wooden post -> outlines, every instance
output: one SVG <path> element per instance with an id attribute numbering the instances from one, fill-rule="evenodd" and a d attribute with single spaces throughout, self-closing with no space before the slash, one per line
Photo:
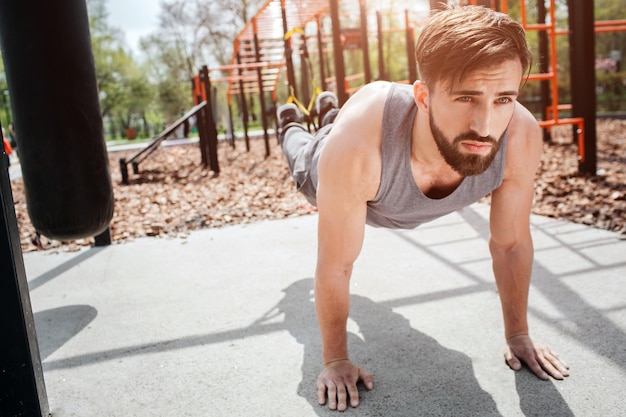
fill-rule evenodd
<path id="1" fill-rule="evenodd" d="M 584 121 L 584 148 L 582 153 L 579 149 L 579 155 L 585 155 L 579 161 L 579 172 L 595 176 L 597 159 L 596 154 L 596 118 L 595 45 L 594 2 L 583 0 L 568 0 L 568 15 L 570 30 L 570 56 L 572 107 L 573 117 L 582 117 Z M 574 126 L 575 138 L 578 134 L 576 126 Z"/>

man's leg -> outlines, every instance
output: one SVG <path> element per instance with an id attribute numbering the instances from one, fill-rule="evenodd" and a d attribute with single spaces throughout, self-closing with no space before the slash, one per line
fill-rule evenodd
<path id="1" fill-rule="evenodd" d="M 302 123 L 303 117 L 296 105 L 289 103 L 281 106 L 277 109 L 277 118 L 280 130 L 279 139 L 280 144 L 289 166 L 290 171 L 295 178 L 295 172 L 300 167 L 304 166 L 302 160 L 306 156 L 308 145 L 312 142 L 313 137 L 306 129 Z"/>
<path id="2" fill-rule="evenodd" d="M 313 153 L 319 143 L 308 131 L 302 123 L 303 117 L 296 106 L 292 104 L 285 104 L 277 109 L 277 114 L 281 131 L 279 139 L 297 190 L 303 194 L 312 205 L 316 205 L 316 185 L 311 180 L 310 172 Z"/>
<path id="3" fill-rule="evenodd" d="M 323 100 L 316 101 L 317 109 L 322 111 L 321 118 L 322 124 L 314 137 L 302 123 L 304 118 L 297 106 L 291 103 L 280 106 L 277 110 L 277 117 L 280 129 L 279 140 L 297 190 L 301 192 L 311 204 L 316 205 L 316 177 L 311 178 L 311 170 L 315 170 L 315 155 L 332 126 L 327 125 L 333 122 L 338 110 L 336 97 L 331 93 L 319 95 Z"/>
<path id="4" fill-rule="evenodd" d="M 339 104 L 338 99 L 334 93 L 328 91 L 324 91 L 317 96 L 316 103 L 316 108 L 318 116 L 318 123 L 320 128 L 334 122 L 335 118 L 339 111 Z"/>

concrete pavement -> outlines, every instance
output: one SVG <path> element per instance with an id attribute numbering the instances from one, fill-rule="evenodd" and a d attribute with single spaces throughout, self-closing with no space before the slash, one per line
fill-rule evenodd
<path id="1" fill-rule="evenodd" d="M 316 404 L 315 379 L 320 369 L 321 349 L 316 325 L 312 293 L 316 246 L 316 215 L 194 232 L 184 239 L 150 238 L 72 253 L 30 253 L 24 254 L 51 412 L 54 417 L 117 416 L 320 416 L 337 415 Z M 614 233 L 537 216 L 531 218 L 536 252 L 529 312 L 532 335 L 555 349 L 571 365 L 571 376 L 563 381 L 541 381 L 526 370 L 515 373 L 504 365 L 501 314 L 487 247 L 488 207 L 479 203 L 410 232 L 368 228 L 364 247 L 353 272 L 351 317 L 349 323 L 351 353 L 353 360 L 374 374 L 376 386 L 372 392 L 362 391 L 362 405 L 343 414 L 351 416 L 625 416 L 626 366 L 626 239 Z"/>

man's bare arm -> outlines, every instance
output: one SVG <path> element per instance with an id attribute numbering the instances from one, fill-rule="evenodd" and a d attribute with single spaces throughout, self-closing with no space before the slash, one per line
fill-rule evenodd
<path id="1" fill-rule="evenodd" d="M 324 369 L 318 379 L 318 401 L 324 405 L 327 395 L 330 409 L 346 410 L 348 396 L 352 407 L 358 406 L 359 400 L 356 385 L 359 380 L 363 381 L 368 389 L 373 388 L 373 377 L 350 362 L 348 354 L 346 324 L 349 312 L 349 286 L 353 264 L 359 254 L 363 241 L 367 207 L 367 201 L 375 196 L 380 178 L 380 147 L 375 134 L 380 132 L 380 122 L 376 120 L 376 106 L 367 101 L 377 98 L 375 93 L 364 91 L 360 97 L 358 93 L 342 110 L 327 140 L 318 166 L 319 178 L 317 199 L 319 215 L 318 222 L 318 258 L 315 285 L 316 308 L 322 338 Z"/>
<path id="2" fill-rule="evenodd" d="M 531 114 L 518 105 L 517 114 L 511 124 L 509 141 L 507 145 L 507 164 L 503 184 L 493 192 L 490 222 L 491 237 L 489 245 L 493 261 L 493 268 L 500 296 L 507 344 L 506 361 L 515 370 L 521 369 L 521 360 L 540 378 L 547 379 L 549 375 L 560 380 L 567 374 L 567 365 L 553 352 L 545 346 L 530 341 L 527 317 L 527 306 L 533 259 L 533 247 L 529 221 L 534 191 L 534 176 L 540 160 L 542 145 L 541 132 Z"/>

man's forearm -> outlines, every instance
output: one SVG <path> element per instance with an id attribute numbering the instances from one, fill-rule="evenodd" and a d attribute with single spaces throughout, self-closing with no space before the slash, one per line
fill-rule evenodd
<path id="1" fill-rule="evenodd" d="M 490 247 L 493 261 L 493 269 L 501 301 L 506 338 L 521 334 L 528 334 L 527 308 L 533 258 L 533 249 L 531 240 L 506 249 L 500 248 L 490 243 Z"/>
<path id="2" fill-rule="evenodd" d="M 325 364 L 337 360 L 350 358 L 348 354 L 346 325 L 349 312 L 349 287 L 350 271 L 344 271 L 340 273 L 331 273 L 319 269 L 316 274 L 315 287 L 315 302 L 322 341 L 323 359 Z"/>

